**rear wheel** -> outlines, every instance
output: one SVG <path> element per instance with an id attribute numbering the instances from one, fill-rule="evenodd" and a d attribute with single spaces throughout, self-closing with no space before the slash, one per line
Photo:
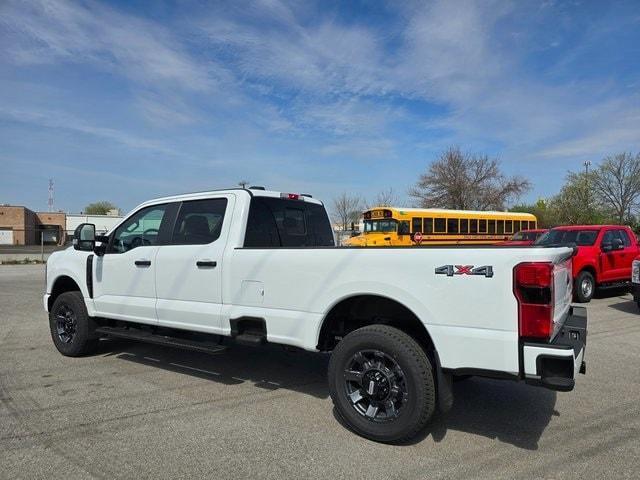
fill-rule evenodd
<path id="1" fill-rule="evenodd" d="M 54 302 L 49 314 L 50 329 L 53 342 L 60 353 L 66 356 L 79 356 L 88 354 L 93 352 L 97 346 L 99 340 L 94 337 L 92 330 L 93 324 L 92 319 L 88 316 L 85 304 L 81 292 L 72 291 L 60 294 Z"/>
<path id="2" fill-rule="evenodd" d="M 331 397 L 338 413 L 351 429 L 365 437 L 380 442 L 398 442 L 410 439 L 426 426 L 435 409 L 435 387 L 432 366 L 425 352 L 415 340 L 400 330 L 384 325 L 372 325 L 351 332 L 338 344 L 331 357 L 328 374 Z"/>
<path id="3" fill-rule="evenodd" d="M 593 276 L 590 272 L 586 271 L 581 271 L 575 280 L 574 286 L 574 290 L 576 299 L 579 303 L 586 303 L 590 302 L 594 294 L 596 285 L 595 280 Z"/>

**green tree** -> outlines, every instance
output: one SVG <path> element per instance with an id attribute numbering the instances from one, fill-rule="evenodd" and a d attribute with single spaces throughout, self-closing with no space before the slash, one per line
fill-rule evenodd
<path id="1" fill-rule="evenodd" d="M 84 212 L 85 214 L 94 215 L 104 215 L 108 214 L 110 210 L 118 210 L 118 208 L 112 203 L 108 201 L 100 201 L 89 204 L 85 207 Z"/>
<path id="2" fill-rule="evenodd" d="M 535 215 L 538 221 L 538 228 L 548 228 L 556 225 L 553 216 L 553 212 L 550 208 L 550 203 L 548 200 L 540 198 L 534 204 L 518 204 L 509 209 L 511 212 L 528 213 Z"/>
<path id="3" fill-rule="evenodd" d="M 600 202 L 596 198 L 593 191 L 593 179 L 594 173 L 589 174 L 569 172 L 566 178 L 566 181 L 560 192 L 549 200 L 549 217 L 551 225 L 594 224 L 608 223 L 610 220 L 610 215 L 606 207 Z"/>

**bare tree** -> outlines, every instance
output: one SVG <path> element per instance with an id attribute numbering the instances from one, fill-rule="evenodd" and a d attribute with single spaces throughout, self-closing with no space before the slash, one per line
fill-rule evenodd
<path id="1" fill-rule="evenodd" d="M 391 187 L 389 189 L 379 192 L 375 197 L 372 202 L 367 202 L 365 206 L 368 210 L 370 208 L 383 206 L 384 207 L 394 207 L 403 206 L 399 196 Z"/>
<path id="2" fill-rule="evenodd" d="M 352 222 L 358 222 L 362 212 L 362 207 L 363 203 L 361 197 L 344 192 L 344 193 L 333 199 L 333 205 L 332 212 L 334 221 L 342 226 L 342 230 L 348 230 Z"/>
<path id="3" fill-rule="evenodd" d="M 238 184 L 242 189 L 247 188 L 247 184 L 248 186 L 250 182 L 247 180 L 242 180 L 238 182 Z"/>
<path id="4" fill-rule="evenodd" d="M 633 213 L 638 207 L 640 200 L 640 154 L 633 155 L 629 153 L 620 153 L 604 159 L 603 163 L 593 173 L 589 178 L 595 194 L 601 201 L 603 205 L 610 209 L 618 223 L 622 223 L 631 218 Z"/>
<path id="5" fill-rule="evenodd" d="M 464 153 L 457 147 L 452 147 L 441 154 L 439 158 L 430 165 L 426 173 L 422 174 L 416 185 L 409 190 L 409 195 L 417 199 L 421 206 L 470 210 L 485 210 L 489 209 L 504 210 L 507 203 L 518 198 L 532 187 L 530 182 L 522 177 L 507 177 L 500 170 L 498 160 L 483 156 Z"/>

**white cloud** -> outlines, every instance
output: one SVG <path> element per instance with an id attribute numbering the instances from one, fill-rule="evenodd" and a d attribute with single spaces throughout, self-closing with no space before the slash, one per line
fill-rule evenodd
<path id="1" fill-rule="evenodd" d="M 146 20 L 123 14 L 98 3 L 81 4 L 74 2 L 41 0 L 33 2 L 12 1 L 0 11 L 0 21 L 7 37 L 1 48 L 7 58 L 20 65 L 45 64 L 55 62 L 83 63 L 88 62 L 99 68 L 114 71 L 139 82 L 150 85 L 168 83 L 175 87 L 194 90 L 204 90 L 211 87 L 216 75 L 223 77 L 225 72 L 218 68 L 212 73 L 212 64 L 206 67 L 193 59 L 180 45 L 168 30 Z"/>

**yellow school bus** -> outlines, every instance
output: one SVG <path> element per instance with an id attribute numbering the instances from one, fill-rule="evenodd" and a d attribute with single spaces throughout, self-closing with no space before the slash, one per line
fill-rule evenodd
<path id="1" fill-rule="evenodd" d="M 346 245 L 355 246 L 394 246 L 464 244 L 495 244 L 505 240 L 518 231 L 537 229 L 537 220 L 534 215 L 526 213 L 486 211 L 476 211 L 382 207 L 377 207 L 363 212 L 364 227 L 361 234 L 347 240 Z"/>

